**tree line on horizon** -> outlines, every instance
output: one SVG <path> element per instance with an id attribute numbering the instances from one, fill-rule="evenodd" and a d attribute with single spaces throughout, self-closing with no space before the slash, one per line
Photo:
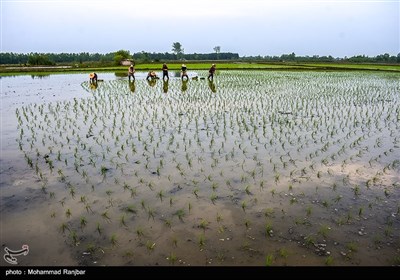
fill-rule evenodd
<path id="1" fill-rule="evenodd" d="M 104 66 L 120 65 L 123 60 L 130 60 L 136 63 L 142 63 L 178 61 L 186 60 L 191 61 L 199 61 L 204 60 L 213 61 L 220 60 L 266 62 L 341 62 L 364 63 L 388 63 L 392 64 L 400 63 L 400 53 L 396 56 L 392 56 L 387 53 L 371 57 L 362 55 L 340 58 L 335 58 L 331 56 L 298 56 L 294 53 L 288 54 L 283 54 L 280 56 L 244 56 L 240 57 L 238 53 L 224 52 L 219 52 L 220 47 L 214 47 L 215 53 L 202 53 L 184 54 L 182 48 L 173 49 L 173 53 L 152 53 L 143 51 L 131 54 L 129 51 L 121 50 L 104 54 L 83 52 L 79 53 L 41 53 L 33 52 L 24 54 L 22 53 L 4 52 L 0 53 L 0 65 L 8 64 L 31 65 L 39 66 L 40 65 L 75 64 L 81 66 L 85 64 Z"/>

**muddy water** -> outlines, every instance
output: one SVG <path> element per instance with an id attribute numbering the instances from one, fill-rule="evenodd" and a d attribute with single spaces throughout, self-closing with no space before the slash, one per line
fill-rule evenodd
<path id="1" fill-rule="evenodd" d="M 392 74 L 264 72 L 220 72 L 213 84 L 201 79 L 185 82 L 173 77 L 167 84 L 159 79 L 149 84 L 141 74 L 134 84 L 113 74 L 101 74 L 97 88 L 88 84 L 86 74 L 56 75 L 40 78 L 27 76 L 2 78 L 1 217 L 1 242 L 3 247 L 18 249 L 24 244 L 29 244 L 29 254 L 18 258 L 19 263 L 25 265 L 288 265 L 398 265 L 400 256 L 399 226 L 400 150 L 400 87 L 397 76 Z M 200 78 L 208 73 L 198 72 Z"/>

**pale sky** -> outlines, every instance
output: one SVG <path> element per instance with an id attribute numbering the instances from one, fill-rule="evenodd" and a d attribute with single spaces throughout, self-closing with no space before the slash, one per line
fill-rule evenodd
<path id="1" fill-rule="evenodd" d="M 212 53 L 215 46 L 221 46 L 221 52 L 236 52 L 241 56 L 289 54 L 293 52 L 297 55 L 330 55 L 337 57 L 360 55 L 374 56 L 385 53 L 396 56 L 400 51 L 400 0 L 367 0 L 361 1 L 335 0 L 191 0 L 50 0 L 46 1 L 28 0 L 0 0 L 1 24 L 1 52 L 27 53 L 31 52 L 76 53 L 80 52 L 99 53 L 113 52 L 121 49 L 128 50 L 132 53 L 144 51 L 149 52 L 171 52 L 173 42 L 181 42 L 185 53 Z"/>

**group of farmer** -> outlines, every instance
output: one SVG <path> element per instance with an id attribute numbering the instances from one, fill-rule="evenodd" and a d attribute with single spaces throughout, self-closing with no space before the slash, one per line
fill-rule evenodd
<path id="1" fill-rule="evenodd" d="M 164 63 L 161 70 L 162 70 L 162 79 L 165 80 L 169 80 L 168 69 L 168 67 L 166 63 Z M 181 79 L 184 80 L 184 79 L 188 80 L 189 78 L 187 72 L 187 66 L 184 64 L 182 64 L 181 69 Z M 134 65 L 133 64 L 129 67 L 128 72 L 128 76 L 129 82 L 131 79 L 135 80 L 134 72 L 135 73 Z M 213 80 L 216 69 L 215 63 L 214 65 L 213 63 L 210 69 L 209 70 L 208 80 Z M 146 79 L 158 79 L 157 74 L 153 71 L 149 71 Z"/>
<path id="2" fill-rule="evenodd" d="M 133 64 L 132 63 L 128 69 L 128 77 L 130 83 L 131 79 L 135 82 L 135 69 Z M 181 69 L 181 79 L 184 80 L 188 80 L 189 78 L 187 72 L 187 66 L 184 64 L 182 64 Z M 162 71 L 163 75 L 162 79 L 165 81 L 165 80 L 169 80 L 168 70 L 168 66 L 165 62 L 162 67 Z M 211 67 L 209 70 L 208 79 L 209 81 L 213 81 L 214 76 L 216 69 L 215 63 L 214 65 L 213 63 Z M 89 77 L 90 79 L 90 83 L 96 83 L 97 85 L 98 78 L 97 74 L 93 72 L 94 73 L 90 73 Z M 148 80 L 159 79 L 154 71 L 149 71 L 146 79 Z"/>

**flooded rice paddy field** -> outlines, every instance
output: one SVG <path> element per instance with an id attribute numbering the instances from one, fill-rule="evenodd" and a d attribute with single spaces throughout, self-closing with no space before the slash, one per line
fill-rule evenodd
<path id="1" fill-rule="evenodd" d="M 100 74 L 99 79 L 105 79 L 94 88 L 87 80 L 87 74 L 52 75 L 39 79 L 35 77 L 2 77 L 1 218 L 1 242 L 3 247 L 18 250 L 24 243 L 29 245 L 29 255 L 17 257 L 21 265 L 222 265 L 249 266 L 368 265 L 400 265 L 400 86 L 398 74 L 381 73 L 220 71 L 213 83 L 201 79 L 185 82 L 173 77 L 168 83 L 158 80 L 149 84 L 140 73 L 134 84 L 113 74 Z M 205 77 L 207 72 L 198 71 L 199 77 Z"/>

